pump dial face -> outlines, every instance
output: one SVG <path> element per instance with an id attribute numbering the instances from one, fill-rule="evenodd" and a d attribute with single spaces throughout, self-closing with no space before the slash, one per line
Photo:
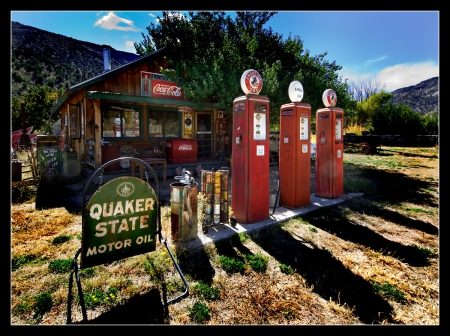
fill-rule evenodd
<path id="1" fill-rule="evenodd" d="M 241 77 L 241 87 L 245 94 L 259 94 L 262 88 L 263 83 L 261 75 L 255 70 L 251 69 L 250 70 L 246 70 Z"/>
<path id="2" fill-rule="evenodd" d="M 325 107 L 333 107 L 336 105 L 337 101 L 337 96 L 334 90 L 330 89 L 328 89 L 324 91 L 322 98 L 323 104 L 324 102 Z"/>

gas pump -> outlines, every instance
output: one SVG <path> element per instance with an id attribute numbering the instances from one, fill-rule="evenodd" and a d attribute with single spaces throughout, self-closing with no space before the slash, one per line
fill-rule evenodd
<path id="1" fill-rule="evenodd" d="M 298 208 L 310 205 L 311 185 L 310 132 L 311 106 L 305 103 L 301 103 L 303 96 L 303 89 L 302 84 L 298 81 L 293 81 L 290 85 L 288 91 L 291 103 L 282 105 L 280 111 L 280 125 L 279 158 L 280 192 L 280 206 L 288 208 Z"/>
<path id="2" fill-rule="evenodd" d="M 323 92 L 322 100 L 326 108 L 319 109 L 316 113 L 316 175 L 315 194 L 317 197 L 330 198 L 340 198 L 343 194 L 343 154 L 344 148 L 343 135 L 344 111 L 340 108 L 336 108 L 337 96 L 334 90 L 328 89 Z"/>
<path id="3" fill-rule="evenodd" d="M 240 79 L 241 87 L 246 95 L 236 98 L 233 103 L 233 121 L 232 154 L 233 159 L 231 191 L 232 195 L 231 202 L 234 219 L 241 223 L 252 223 L 269 218 L 269 134 L 268 130 L 269 116 L 269 98 L 258 95 L 262 88 L 262 78 L 257 71 L 251 69 L 245 71 Z"/>

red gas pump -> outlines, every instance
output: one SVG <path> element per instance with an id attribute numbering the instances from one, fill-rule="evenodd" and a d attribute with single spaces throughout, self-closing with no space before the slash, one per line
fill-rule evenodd
<path id="1" fill-rule="evenodd" d="M 303 99 L 303 88 L 301 82 L 295 81 L 290 84 L 288 92 L 292 103 L 282 105 L 280 111 L 280 129 L 279 152 L 280 205 L 287 208 L 298 208 L 310 205 L 311 183 L 310 133 L 311 105 L 299 102 Z"/>
<path id="2" fill-rule="evenodd" d="M 262 87 L 262 78 L 256 70 L 246 70 L 241 77 L 241 87 L 246 95 L 236 98 L 233 103 L 233 123 L 232 154 L 233 162 L 232 166 L 231 201 L 233 216 L 239 223 L 252 223 L 269 218 L 269 133 L 268 129 L 269 117 L 269 98 L 258 95 Z"/>
<path id="3" fill-rule="evenodd" d="M 344 113 L 342 109 L 334 107 L 337 101 L 336 93 L 331 88 L 324 91 L 322 98 L 326 108 L 320 109 L 316 112 L 316 175 L 315 194 L 317 197 L 330 198 L 340 198 L 343 194 L 343 154 L 344 148 L 343 135 Z"/>

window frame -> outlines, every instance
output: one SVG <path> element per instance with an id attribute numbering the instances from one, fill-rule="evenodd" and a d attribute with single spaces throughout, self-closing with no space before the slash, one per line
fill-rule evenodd
<path id="1" fill-rule="evenodd" d="M 143 132 L 143 126 L 142 122 L 143 118 L 143 109 L 141 105 L 127 104 L 121 104 L 109 103 L 107 104 L 102 104 L 101 109 L 101 117 L 102 121 L 101 124 L 101 132 L 102 138 L 106 141 L 112 142 L 127 141 L 141 141 L 144 139 Z M 112 118 L 110 117 L 106 117 L 105 114 L 112 111 L 116 112 L 119 116 L 115 118 L 124 119 L 124 113 L 133 111 L 139 113 L 139 136 L 135 137 L 129 136 L 123 136 L 124 125 L 121 121 L 121 137 L 113 136 L 105 136 L 104 121 L 107 118 Z"/>
<path id="2" fill-rule="evenodd" d="M 161 140 L 174 138 L 175 139 L 181 137 L 181 117 L 179 112 L 177 108 L 163 107 L 159 107 L 149 106 L 147 110 L 147 114 L 146 118 L 148 127 L 146 135 L 149 141 L 153 140 L 157 141 L 161 141 Z M 162 131 L 162 136 L 150 136 L 151 125 L 150 121 L 152 111 L 158 114 L 162 114 L 162 123 L 161 127 Z M 177 134 L 174 136 L 168 136 L 166 133 L 167 129 L 167 116 L 166 112 L 175 113 L 177 114 Z"/>

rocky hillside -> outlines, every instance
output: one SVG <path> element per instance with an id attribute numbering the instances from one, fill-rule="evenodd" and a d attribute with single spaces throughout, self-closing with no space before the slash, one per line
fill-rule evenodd
<path id="1" fill-rule="evenodd" d="M 434 77 L 421 82 L 416 85 L 403 88 L 392 91 L 392 100 L 393 104 L 398 105 L 400 104 L 410 106 L 412 110 L 421 114 L 425 114 L 431 112 L 439 111 L 439 77 Z"/>
<path id="2" fill-rule="evenodd" d="M 29 85 L 47 85 L 54 89 L 62 87 L 66 88 L 102 73 L 104 69 L 103 60 L 103 46 L 92 43 L 81 41 L 62 35 L 53 33 L 15 22 L 11 22 L 11 56 L 12 96 L 20 96 Z M 138 58 L 137 54 L 119 51 L 111 48 L 111 68 L 114 69 Z"/>

